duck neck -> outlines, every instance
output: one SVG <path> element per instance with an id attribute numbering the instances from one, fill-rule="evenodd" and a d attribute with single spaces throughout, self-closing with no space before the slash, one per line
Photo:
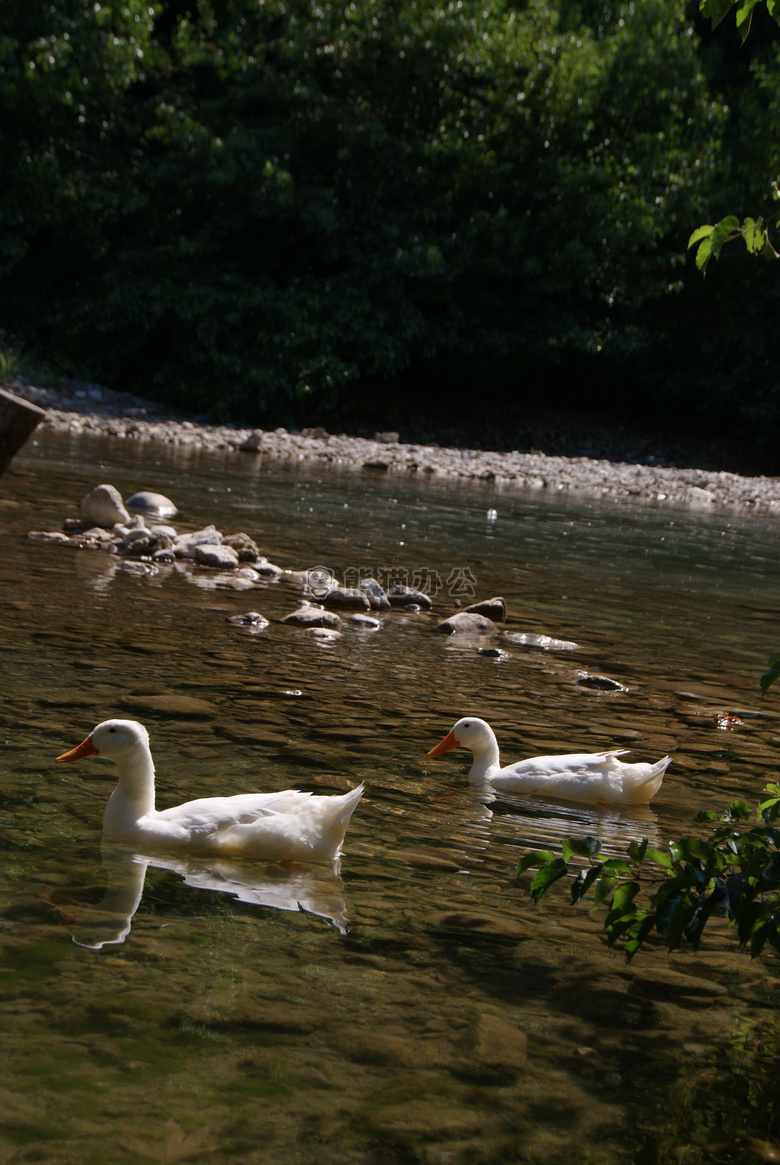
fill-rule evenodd
<path id="1" fill-rule="evenodd" d="M 476 783 L 480 783 L 495 775 L 500 769 L 499 747 L 495 736 L 491 729 L 490 736 L 478 741 L 472 746 L 473 760 L 469 775 L 469 781 Z"/>
<path id="2" fill-rule="evenodd" d="M 122 758 L 118 765 L 119 773 L 117 785 L 110 797 L 105 808 L 103 820 L 104 831 L 110 835 L 120 836 L 128 831 L 140 818 L 153 814 L 155 809 L 154 765 L 149 747 L 140 745 L 131 756 Z"/>

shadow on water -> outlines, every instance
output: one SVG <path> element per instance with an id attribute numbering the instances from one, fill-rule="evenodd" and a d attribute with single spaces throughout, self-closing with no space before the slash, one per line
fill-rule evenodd
<path id="1" fill-rule="evenodd" d="M 779 606 L 771 602 L 780 549 L 773 523 L 753 515 L 685 512 L 434 481 L 420 482 L 228 455 L 205 457 L 154 447 L 43 435 L 2 479 L 0 584 L 2 777 L 0 789 L 0 1003 L 4 1035 L 0 1161 L 127 1162 L 201 1159 L 262 1165 L 330 1164 L 519 1165 L 658 1165 L 768 1161 L 780 1152 L 776 1098 L 778 1027 L 775 961 L 739 953 L 725 924 L 716 924 L 696 956 L 650 944 L 630 964 L 604 944 L 599 916 L 570 905 L 564 884 L 537 908 L 512 872 L 527 847 L 558 851 L 566 834 L 597 836 L 610 856 L 645 835 L 660 849 L 703 807 L 719 810 L 737 796 L 753 803 L 776 770 L 777 700 L 759 698 L 757 680 L 773 647 Z M 141 719 L 152 734 L 160 808 L 197 796 L 292 787 L 339 791 L 365 779 L 368 791 L 350 826 L 340 871 L 219 864 L 106 852 L 100 865 L 100 820 L 114 777 L 98 759 L 89 772 L 60 772 L 52 760 L 114 714 Z M 57 529 L 98 481 L 112 481 L 124 494 L 152 488 L 177 500 L 181 529 L 245 530 L 282 568 L 418 572 L 436 591 L 432 612 L 388 612 L 375 633 L 345 624 L 325 643 L 280 622 L 301 596 L 292 582 L 255 581 L 248 589 L 201 569 L 131 570 L 100 552 L 30 542 L 28 529 Z M 481 715 L 495 727 L 506 762 L 537 753 L 628 747 L 634 760 L 674 757 L 661 791 L 649 808 L 609 811 L 532 799 L 476 798 L 466 783 L 467 757 L 451 754 L 425 766 L 425 753 L 464 714 Z M 494 639 L 497 655 L 432 634 L 437 621 L 452 612 L 468 568 L 477 599 L 503 594 L 512 620 Z M 227 622 L 250 609 L 269 619 L 261 632 Z M 582 675 L 611 676 L 622 689 L 582 688 Z"/>

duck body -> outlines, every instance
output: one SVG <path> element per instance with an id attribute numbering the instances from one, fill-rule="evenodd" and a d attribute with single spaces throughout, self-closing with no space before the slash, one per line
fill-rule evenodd
<path id="1" fill-rule="evenodd" d="M 494 732 L 485 721 L 475 717 L 467 717 L 458 721 L 444 739 L 427 754 L 431 759 L 463 744 L 473 752 L 473 761 L 469 774 L 470 782 L 479 785 L 486 784 L 498 791 L 539 795 L 592 804 L 646 804 L 658 792 L 671 759 L 668 755 L 655 763 L 630 763 L 620 759 L 628 750 L 614 750 L 597 753 L 578 753 L 534 757 L 505 767 L 501 767 L 499 749 Z"/>
<path id="2" fill-rule="evenodd" d="M 118 782 L 107 803 L 103 818 L 103 835 L 138 847 L 270 860 L 335 861 L 340 854 L 347 826 L 363 792 L 363 784 L 346 794 L 333 796 L 316 795 L 296 790 L 203 798 L 161 811 L 155 810 L 155 770 L 146 729 L 139 722 L 116 719 L 100 723 L 80 745 L 57 758 L 58 762 L 69 762 L 96 755 L 112 760 L 118 767 Z"/>

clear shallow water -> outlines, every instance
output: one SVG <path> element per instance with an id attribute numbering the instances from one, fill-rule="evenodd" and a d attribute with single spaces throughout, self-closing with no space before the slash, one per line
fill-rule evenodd
<path id="1" fill-rule="evenodd" d="M 0 1126 L 0 1160 L 65 1162 L 209 1159 L 218 1162 L 629 1162 L 755 1160 L 764 1137 L 776 1138 L 774 962 L 737 954 L 726 928 L 715 931 L 699 955 L 642 952 L 631 966 L 602 944 L 599 919 L 560 896 L 535 908 L 511 874 L 527 845 L 555 848 L 566 833 L 597 834 L 614 853 L 638 836 L 662 845 L 703 806 L 718 810 L 737 795 L 753 803 L 775 769 L 779 729 L 776 697 L 759 700 L 757 678 L 777 644 L 779 538 L 767 518 L 605 505 L 579 499 L 309 466 L 43 435 L 0 481 L 3 772 L 0 784 L 0 993 L 6 1053 Z M 152 733 L 160 807 L 199 795 L 289 787 L 340 789 L 366 779 L 369 791 L 353 819 L 340 872 L 143 864 L 100 850 L 100 816 L 112 784 L 110 766 L 95 760 L 63 769 L 52 760 L 111 714 L 141 718 Z M 182 511 L 177 527 L 245 531 L 283 568 L 328 567 L 341 577 L 366 567 L 441 584 L 432 615 L 392 612 L 377 633 L 350 628 L 326 644 L 280 623 L 299 597 L 290 583 L 267 583 L 246 592 L 215 585 L 212 574 L 170 570 L 139 579 L 99 553 L 27 541 L 28 529 L 57 529 L 98 481 L 170 494 Z M 425 766 L 425 752 L 466 713 L 482 715 L 495 726 L 506 761 L 539 752 L 622 746 L 644 759 L 674 754 L 661 795 L 645 810 L 613 812 L 528 800 L 481 805 L 466 787 L 467 756 L 454 753 Z M 503 594 L 511 614 L 497 660 L 431 631 L 471 579 L 478 599 Z M 588 691 L 572 682 L 583 671 L 619 679 L 625 692 Z M 272 622 L 258 635 L 229 624 L 228 616 L 259 609 Z M 576 642 L 577 650 L 546 650 L 511 638 L 526 635 Z M 161 695 L 202 701 L 162 715 Z M 738 732 L 715 726 L 722 711 L 741 715 Z"/>

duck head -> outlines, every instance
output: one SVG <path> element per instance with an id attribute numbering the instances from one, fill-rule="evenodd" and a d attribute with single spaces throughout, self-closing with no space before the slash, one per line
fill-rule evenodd
<path id="1" fill-rule="evenodd" d="M 147 731 L 140 723 L 131 720 L 113 719 L 100 723 L 81 744 L 56 758 L 56 762 L 72 762 L 92 756 L 103 756 L 117 763 L 123 756 L 129 756 L 140 747 L 148 749 L 149 739 Z"/>
<path id="2" fill-rule="evenodd" d="M 435 758 L 461 745 L 476 751 L 495 739 L 493 731 L 485 721 L 476 717 L 467 717 L 459 720 L 441 742 L 427 753 L 428 758 Z"/>

